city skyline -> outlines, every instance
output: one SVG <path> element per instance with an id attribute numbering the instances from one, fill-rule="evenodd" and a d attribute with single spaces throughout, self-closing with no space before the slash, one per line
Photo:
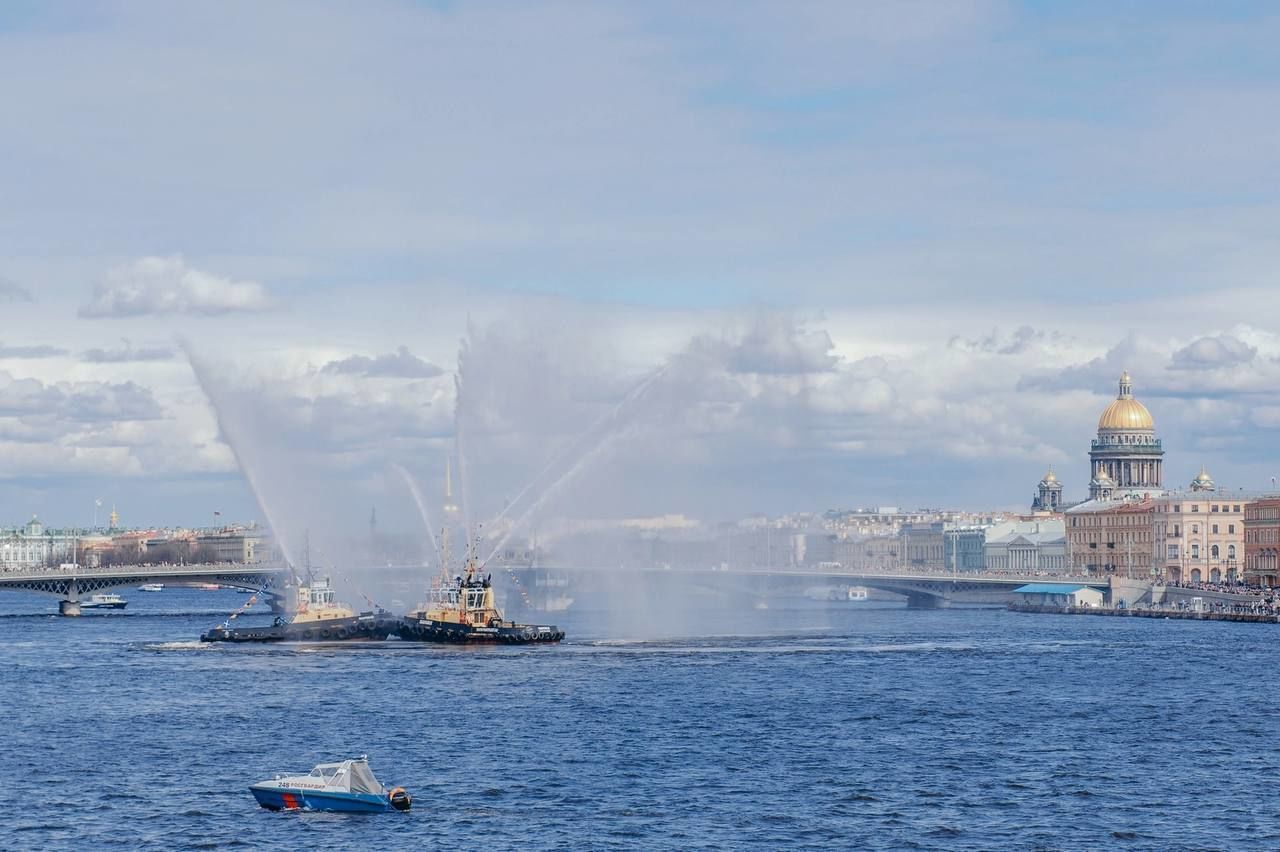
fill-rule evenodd
<path id="1" fill-rule="evenodd" d="M 439 477 L 455 433 L 454 378 L 464 337 L 463 395 L 470 389 L 477 515 L 493 511 L 664 364 L 635 418 L 597 441 L 589 463 L 547 501 L 547 513 L 627 515 L 680 511 L 709 519 L 865 504 L 1022 509 L 1051 465 L 1072 501 L 1088 494 L 1088 440 L 1122 370 L 1129 370 L 1164 439 L 1167 484 L 1184 485 L 1205 465 L 1223 487 L 1265 490 L 1278 470 L 1280 344 L 1272 218 L 1277 112 L 1267 82 L 1280 23 L 1264 9 L 1110 16 L 1106 32 L 1090 26 L 1095 6 L 1060 10 L 981 3 L 918 7 L 815 5 L 803 16 L 760 5 L 671 17 L 629 6 L 438 7 L 388 3 L 374 16 L 334 7 L 300 7 L 244 8 L 240 26 L 209 10 L 110 5 L 0 11 L 4 79 L 21 90 L 1 171 L 9 203 L 0 241 L 0 477 L 0 518 L 90 519 L 95 496 L 166 524 L 195 523 L 212 513 L 264 521 L 180 341 L 246 414 L 222 425 L 268 447 L 264 478 L 341 496 L 333 508 L 360 525 L 373 503 L 390 524 L 409 527 L 414 509 L 391 468 L 401 464 L 426 485 Z"/>

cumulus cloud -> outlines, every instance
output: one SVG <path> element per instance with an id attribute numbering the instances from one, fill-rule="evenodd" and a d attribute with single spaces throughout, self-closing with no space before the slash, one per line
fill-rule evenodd
<path id="1" fill-rule="evenodd" d="M 135 348 L 128 339 L 124 339 L 121 347 L 112 349 L 92 348 L 81 353 L 80 359 L 87 363 L 115 363 L 163 361 L 172 359 L 175 354 L 173 350 L 162 346 L 144 346 Z"/>
<path id="2" fill-rule="evenodd" d="M 158 419 L 162 410 L 150 390 L 131 381 L 117 384 L 97 382 L 60 382 L 47 384 L 34 378 L 17 378 L 8 372 L 0 371 L 0 417 L 20 417 L 67 421 L 82 424 Z"/>
<path id="3" fill-rule="evenodd" d="M 27 345 L 7 346 L 0 343 L 0 360 L 9 359 L 40 359 L 58 357 L 69 354 L 67 350 L 47 345 Z"/>
<path id="4" fill-rule="evenodd" d="M 110 270 L 104 281 L 96 285 L 89 301 L 78 311 L 82 317 L 131 317 L 151 315 L 185 314 L 211 316 L 239 312 L 254 312 L 268 309 L 272 305 L 267 293 L 261 284 L 250 281 L 236 281 L 190 267 L 180 255 L 166 257 L 148 256 Z"/>
<path id="5" fill-rule="evenodd" d="M 0 303 L 34 302 L 34 298 L 30 291 L 7 279 L 0 278 Z"/>
<path id="6" fill-rule="evenodd" d="M 991 333 L 980 338 L 973 339 L 956 336 L 952 337 L 948 344 L 950 348 L 973 352 L 1006 355 L 1017 355 L 1045 345 L 1061 341 L 1064 337 L 1058 332 L 1049 332 L 1024 325 L 1008 335 L 995 328 Z"/>
<path id="7" fill-rule="evenodd" d="M 372 357 L 356 355 L 343 359 L 329 362 L 320 370 L 324 373 L 354 375 L 372 378 L 395 378 L 418 379 L 433 378 L 442 375 L 444 371 L 439 367 L 414 355 L 404 346 L 400 346 L 395 353 Z"/>
<path id="8" fill-rule="evenodd" d="M 809 330 L 784 316 L 771 315 L 758 318 L 745 333 L 723 333 L 719 337 L 705 336 L 694 341 L 692 349 L 722 362 L 729 372 L 771 375 L 799 375 L 833 371 L 839 359 L 833 354 L 834 344 L 826 329 Z"/>
<path id="9" fill-rule="evenodd" d="M 1202 337 L 1173 353 L 1171 368 L 1179 370 L 1207 370 L 1237 365 L 1249 362 L 1257 355 L 1257 349 L 1231 334 Z"/>

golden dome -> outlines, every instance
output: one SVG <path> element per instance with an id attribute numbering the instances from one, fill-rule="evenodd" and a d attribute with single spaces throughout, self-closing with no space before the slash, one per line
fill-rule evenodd
<path id="1" fill-rule="evenodd" d="M 1117 399 L 1108 405 L 1099 418 L 1098 425 L 1099 431 L 1154 431 L 1154 420 L 1146 407 L 1132 397 L 1131 380 L 1126 370 L 1121 377 L 1119 384 L 1119 393 Z"/>

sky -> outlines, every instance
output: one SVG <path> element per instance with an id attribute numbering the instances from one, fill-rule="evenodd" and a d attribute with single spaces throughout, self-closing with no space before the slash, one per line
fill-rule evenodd
<path id="1" fill-rule="evenodd" d="M 365 526 L 373 509 L 389 528 L 418 522 L 401 468 L 435 501 L 447 456 L 460 443 L 468 513 L 478 521 L 504 512 L 531 528 L 558 517 L 619 518 L 681 512 L 704 520 L 858 505 L 1024 508 L 1050 464 L 1076 499 L 1086 494 L 1088 441 L 1125 368 L 1165 442 L 1167 482 L 1188 483 L 1203 463 L 1226 488 L 1265 488 L 1280 471 L 1280 197 L 1280 13 L 1272 4 L 900 2 L 606 2 L 4 3 L 0 22 L 0 527 L 38 514 L 50 524 L 87 524 L 115 504 L 128 527 L 276 518 L 278 527 Z"/>

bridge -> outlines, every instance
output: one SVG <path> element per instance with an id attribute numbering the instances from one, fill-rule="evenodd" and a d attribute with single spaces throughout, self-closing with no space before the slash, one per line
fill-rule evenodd
<path id="1" fill-rule="evenodd" d="M 754 594 L 763 597 L 782 586 L 800 581 L 812 585 L 841 585 L 860 586 L 905 596 L 909 608 L 930 609 L 947 607 L 953 604 L 1004 605 L 1014 600 L 1013 590 L 1030 583 L 1060 585 L 1066 590 L 1086 586 L 1107 592 L 1114 584 L 1111 579 L 1094 576 L 1009 574 L 982 572 L 941 573 L 937 572 L 886 571 L 866 572 L 824 567 L 673 567 L 659 566 L 620 569 L 553 567 L 542 568 L 512 568 L 518 575 L 529 571 L 568 575 L 587 584 L 604 574 L 612 573 L 644 576 L 651 579 L 665 577 L 699 581 L 699 585 L 706 585 L 708 581 L 736 581 L 740 586 L 749 584 Z M 507 569 L 494 567 L 495 572 Z"/>
<path id="2" fill-rule="evenodd" d="M 277 563 L 248 564 L 230 563 L 155 565 L 136 565 L 89 568 L 82 566 L 30 569 L 0 573 L 0 589 L 21 590 L 54 595 L 60 598 L 59 612 L 67 617 L 81 615 L 80 595 L 152 583 L 181 584 L 213 584 L 254 590 L 271 588 L 281 579 L 289 576 L 288 568 Z"/>
<path id="3" fill-rule="evenodd" d="M 1063 585 L 1064 589 L 1086 586 L 1107 591 L 1115 584 L 1106 578 L 1057 575 L 1035 576 L 973 572 L 951 573 L 897 571 L 893 572 L 863 572 L 824 567 L 711 567 L 578 568 L 558 567 L 535 568 L 494 565 L 495 574 L 511 569 L 518 574 L 545 572 L 573 576 L 587 585 L 610 574 L 678 579 L 720 585 L 725 581 L 748 587 L 741 590 L 762 598 L 798 580 L 810 584 L 855 585 L 905 596 L 909 608 L 928 609 L 947 607 L 954 603 L 1000 605 L 1013 601 L 1013 590 L 1028 583 Z M 217 563 L 192 565 L 136 565 L 99 568 L 73 567 L 42 568 L 0 573 L 0 589 L 23 590 L 54 595 L 60 599 L 59 613 L 69 616 L 81 615 L 80 595 L 154 583 L 197 585 L 205 583 L 254 590 L 283 586 L 290 574 L 288 567 L 278 563 L 245 564 Z M 427 568 L 405 565 L 382 569 L 411 578 L 414 583 L 431 573 Z"/>

